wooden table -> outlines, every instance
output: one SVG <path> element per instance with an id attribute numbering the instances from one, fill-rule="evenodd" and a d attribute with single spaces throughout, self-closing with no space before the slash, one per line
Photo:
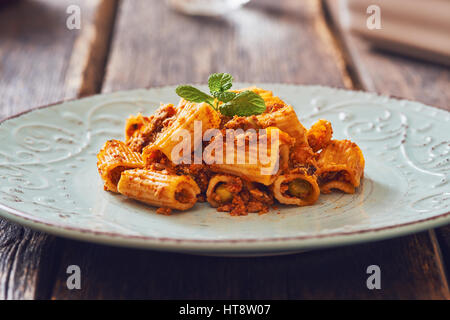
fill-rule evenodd
<path id="1" fill-rule="evenodd" d="M 450 70 L 440 65 L 428 63 L 370 49 L 366 43 L 341 30 L 333 1 L 307 0 L 253 0 L 248 6 L 224 19 L 195 18 L 178 14 L 168 9 L 162 0 L 25 0 L 0 9 L 0 118 L 38 106 L 69 98 L 126 89 L 192 82 L 204 82 L 211 72 L 230 72 L 239 81 L 299 83 L 367 90 L 415 100 L 449 110 L 450 88 Z M 0 299 L 69 299 L 128 298 L 166 299 L 175 298 L 206 299 L 240 299 L 391 298 L 448 299 L 450 295 L 446 274 L 450 265 L 450 226 L 399 238 L 372 243 L 322 250 L 287 256 L 248 258 L 229 258 L 207 257 L 110 247 L 68 240 L 40 233 L 0 219 Z M 382 290 L 368 290 L 366 286 L 366 267 L 372 264 L 380 265 L 382 272 Z M 80 265 L 82 272 L 82 290 L 68 290 L 66 268 L 73 264 Z M 74 3 L 80 6 L 82 17 L 81 30 L 66 29 L 67 7 Z"/>

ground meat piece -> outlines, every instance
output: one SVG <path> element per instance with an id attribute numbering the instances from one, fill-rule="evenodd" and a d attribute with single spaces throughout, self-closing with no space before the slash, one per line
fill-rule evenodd
<path id="1" fill-rule="evenodd" d="M 290 161 L 294 167 L 298 166 L 315 165 L 316 163 L 316 158 L 317 156 L 313 151 L 308 145 L 296 145 L 290 154 Z"/>
<path id="2" fill-rule="evenodd" d="M 146 166 L 146 169 L 157 171 L 161 171 L 161 173 L 172 174 L 177 174 L 177 173 L 171 161 L 169 161 L 165 155 L 161 153 L 155 158 L 155 162 L 150 164 Z"/>
<path id="3" fill-rule="evenodd" d="M 245 131 L 251 128 L 253 129 L 257 129 L 261 128 L 261 127 L 257 118 L 254 114 L 253 116 L 243 117 L 235 116 L 230 120 L 224 124 L 224 128 L 229 129 L 242 129 Z"/>
<path id="4" fill-rule="evenodd" d="M 233 118 L 226 116 L 225 116 L 221 114 L 220 117 L 221 122 L 220 123 L 219 128 L 222 129 L 225 127 L 226 123 L 227 123 Z"/>
<path id="5" fill-rule="evenodd" d="M 172 209 L 170 208 L 160 207 L 162 208 L 157 209 L 157 211 L 156 211 L 158 214 L 169 215 L 172 213 Z"/>
<path id="6" fill-rule="evenodd" d="M 248 213 L 247 209 L 246 204 L 242 199 L 240 196 L 236 196 L 233 198 L 232 205 L 233 203 L 233 208 L 230 213 L 230 214 L 234 216 L 247 215 Z"/>
<path id="7" fill-rule="evenodd" d="M 250 212 L 255 212 L 262 214 L 269 211 L 269 206 L 274 203 L 269 191 L 265 187 L 246 181 L 245 182 L 241 179 L 236 177 L 233 181 L 233 183 L 227 183 L 227 190 L 233 193 L 233 199 L 231 203 L 227 203 L 219 207 L 217 210 L 221 212 L 230 212 L 230 215 L 246 215 Z"/>
<path id="8" fill-rule="evenodd" d="M 180 202 L 183 203 L 188 203 L 190 202 L 192 198 L 191 194 L 190 194 L 185 191 L 177 191 L 175 194 L 175 199 Z"/>
<path id="9" fill-rule="evenodd" d="M 348 173 L 348 172 L 342 170 L 340 171 L 335 171 L 327 172 L 319 177 L 319 184 L 323 184 L 332 180 L 347 182 L 350 181 L 350 177 Z"/>
<path id="10" fill-rule="evenodd" d="M 254 188 L 249 190 L 250 193 L 252 198 L 257 201 L 266 204 L 273 204 L 273 197 L 269 192 L 268 190 L 263 190 L 256 188 Z"/>
<path id="11" fill-rule="evenodd" d="M 325 148 L 330 142 L 333 134 L 333 130 L 330 122 L 326 120 L 321 119 L 311 126 L 307 133 L 307 138 L 309 146 L 316 152 L 321 149 Z"/>
<path id="12" fill-rule="evenodd" d="M 227 190 L 231 192 L 232 193 L 238 193 L 242 190 L 243 184 L 242 180 L 238 178 L 236 178 L 229 182 L 227 184 Z"/>
<path id="13" fill-rule="evenodd" d="M 182 164 L 175 167 L 176 173 L 179 175 L 189 175 L 196 182 L 200 189 L 202 193 L 205 193 L 208 187 L 209 181 L 211 177 L 211 173 L 206 166 L 199 164 Z"/>
<path id="14" fill-rule="evenodd" d="M 293 164 L 291 172 L 297 172 L 297 170 L 303 171 L 307 173 L 309 175 L 314 175 L 317 170 L 316 163 L 312 164 L 312 163 L 303 164 L 299 163 L 294 163 L 296 164 Z"/>
<path id="15" fill-rule="evenodd" d="M 251 197 L 249 192 L 247 191 L 249 190 L 243 190 L 240 195 L 241 195 L 242 200 L 246 203 L 248 203 L 250 201 Z"/>
<path id="16" fill-rule="evenodd" d="M 282 101 L 280 102 L 273 103 L 268 105 L 266 110 L 265 113 L 270 113 L 275 112 L 287 106 L 285 105 L 287 104 L 282 103 Z"/>
<path id="17" fill-rule="evenodd" d="M 255 212 L 268 211 L 268 207 L 264 204 L 260 202 L 256 201 L 250 201 L 247 206 L 248 213 L 249 212 Z"/>

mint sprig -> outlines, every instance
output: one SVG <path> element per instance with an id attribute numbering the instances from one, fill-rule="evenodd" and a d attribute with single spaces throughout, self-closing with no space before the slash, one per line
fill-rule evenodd
<path id="1" fill-rule="evenodd" d="M 266 109 L 265 103 L 261 96 L 254 92 L 249 90 L 238 93 L 228 91 L 232 86 L 233 77 L 227 73 L 214 73 L 209 76 L 208 83 L 210 94 L 205 93 L 192 86 L 186 85 L 181 85 L 176 88 L 176 93 L 185 100 L 198 103 L 205 102 L 212 106 L 216 110 L 226 116 L 233 117 L 234 115 L 241 116 L 246 116 L 255 115 L 263 113 Z"/>

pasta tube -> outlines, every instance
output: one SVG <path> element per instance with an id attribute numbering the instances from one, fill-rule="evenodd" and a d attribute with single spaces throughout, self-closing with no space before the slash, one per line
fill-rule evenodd
<path id="1" fill-rule="evenodd" d="M 261 127 L 274 126 L 285 132 L 295 139 L 295 144 L 292 153 L 292 160 L 297 163 L 304 164 L 310 164 L 315 165 L 314 153 L 308 143 L 307 136 L 307 131 L 298 119 L 296 114 L 292 106 L 286 105 L 279 109 L 270 113 L 266 113 L 256 116 Z"/>
<path id="2" fill-rule="evenodd" d="M 201 132 L 202 137 L 206 130 L 213 128 L 218 128 L 220 123 L 220 116 L 211 106 L 206 103 L 197 103 L 187 102 L 179 106 L 180 109 L 175 121 L 165 130 L 159 134 L 157 139 L 150 145 L 144 148 L 142 154 L 144 163 L 151 164 L 155 159 L 159 152 L 162 152 L 167 158 L 173 162 L 180 160 L 172 158 L 172 149 L 180 143 L 180 138 L 189 135 L 185 138 L 189 139 L 188 146 L 192 152 L 194 149 L 194 121 L 198 121 L 201 122 Z"/>
<path id="3" fill-rule="evenodd" d="M 124 142 L 116 140 L 108 140 L 97 155 L 97 166 L 101 177 L 104 181 L 104 189 L 110 191 L 117 192 L 117 184 L 119 181 L 122 171 L 135 168 L 142 168 L 143 164 L 142 159 L 140 154 L 131 150 L 130 148 L 126 146 Z"/>
<path id="4" fill-rule="evenodd" d="M 226 211 L 233 215 L 244 215 L 250 212 L 257 212 L 261 214 L 269 211 L 269 206 L 273 204 L 273 197 L 270 192 L 265 186 L 242 179 L 241 178 L 228 175 L 220 175 L 220 174 L 213 177 L 210 181 L 206 195 L 207 195 L 207 201 L 219 211 Z"/>
<path id="5" fill-rule="evenodd" d="M 320 194 L 320 190 L 315 176 L 307 174 L 306 170 L 297 170 L 296 172 L 292 172 L 288 174 L 280 175 L 275 181 L 272 186 L 272 190 L 275 198 L 281 203 L 286 204 L 292 204 L 302 206 L 310 205 L 316 202 Z"/>
<path id="6" fill-rule="evenodd" d="M 240 160 L 239 149 L 236 142 L 239 140 L 239 136 L 235 141 L 234 154 L 229 158 L 228 154 L 224 155 L 222 163 L 214 163 L 210 165 L 210 169 L 215 172 L 229 174 L 247 179 L 248 180 L 266 185 L 270 185 L 280 173 L 288 167 L 289 153 L 294 141 L 290 136 L 277 128 L 270 127 L 265 129 L 267 137 L 259 136 L 259 139 L 267 139 L 267 145 L 264 146 L 259 143 L 253 146 L 246 147 L 244 151 L 244 156 Z M 275 140 L 275 131 L 278 136 L 278 149 L 274 152 L 276 148 L 272 148 L 272 136 Z M 261 156 L 262 152 L 267 158 L 263 160 Z M 228 149 L 225 143 L 225 151 Z M 254 160 L 252 164 L 251 158 Z"/>
<path id="7" fill-rule="evenodd" d="M 149 123 L 150 122 L 149 118 L 144 116 L 140 113 L 135 116 L 131 115 L 126 121 L 125 130 L 125 143 L 135 151 L 140 152 L 141 146 L 144 143 L 143 134 L 142 134 L 144 130 Z"/>
<path id="8" fill-rule="evenodd" d="M 356 187 L 360 186 L 360 181 L 364 174 L 365 161 L 362 153 L 359 147 L 354 143 L 348 140 L 332 140 L 329 145 L 322 150 L 317 161 L 318 167 L 316 174 L 318 175 L 320 187 L 323 193 L 327 193 L 331 192 L 331 189 L 338 189 L 346 193 L 354 193 Z"/>
<path id="9" fill-rule="evenodd" d="M 159 171 L 148 169 L 125 170 L 122 174 L 117 187 L 119 192 L 124 195 L 151 205 L 164 208 L 170 208 L 180 210 L 186 210 L 194 206 L 197 201 L 197 196 L 201 191 L 193 179 L 187 176 L 181 176 L 170 174 L 166 170 Z"/>
<path id="10" fill-rule="evenodd" d="M 231 202 L 233 198 L 235 193 L 240 192 L 241 188 L 238 178 L 228 175 L 216 175 L 209 181 L 207 192 L 206 191 L 207 200 L 211 205 L 216 208 L 226 203 Z"/>
<path id="11" fill-rule="evenodd" d="M 312 126 L 307 132 L 307 137 L 308 143 L 314 152 L 316 152 L 321 149 L 325 147 L 330 143 L 332 136 L 333 132 L 331 124 L 329 121 L 321 119 L 314 124 Z"/>
<path id="12" fill-rule="evenodd" d="M 172 104 L 161 105 L 155 113 L 149 117 L 145 117 L 140 114 L 128 118 L 126 124 L 125 128 L 126 144 L 134 151 L 141 152 L 144 147 L 155 141 L 159 133 L 161 132 L 174 121 L 177 110 Z"/>
<path id="13" fill-rule="evenodd" d="M 235 91 L 235 92 L 240 92 L 243 90 L 251 90 L 260 95 L 264 100 L 266 104 L 266 112 L 260 115 L 245 117 L 236 117 L 225 124 L 226 128 L 237 128 L 241 127 L 248 128 L 259 128 L 276 127 L 285 132 L 293 138 L 295 139 L 295 145 L 291 152 L 291 159 L 293 163 L 298 164 L 315 166 L 315 155 L 308 143 L 307 136 L 307 131 L 303 125 L 300 122 L 292 106 L 288 105 L 278 97 L 273 96 L 272 92 L 258 88 L 254 87 Z"/>
<path id="14" fill-rule="evenodd" d="M 262 128 L 271 126 L 276 127 L 285 132 L 295 139 L 295 145 L 303 144 L 307 144 L 306 131 L 303 125 L 299 121 L 295 112 L 292 106 L 287 105 L 282 108 L 273 112 L 267 113 L 262 114 L 257 116 L 258 121 Z"/>

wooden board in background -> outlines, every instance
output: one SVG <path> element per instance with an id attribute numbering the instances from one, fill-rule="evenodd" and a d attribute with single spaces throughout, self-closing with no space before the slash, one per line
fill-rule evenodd
<path id="1" fill-rule="evenodd" d="M 342 87 L 343 83 L 338 67 L 332 56 L 333 52 L 331 47 L 321 40 L 321 34 L 317 32 L 318 8 L 313 1 L 284 1 L 282 6 L 277 2 L 257 0 L 226 18 L 203 18 L 182 15 L 169 10 L 163 1 L 132 1 L 124 0 L 121 5 L 114 36 L 114 44 L 104 84 L 104 92 L 135 88 L 178 84 L 186 82 L 195 83 L 205 83 L 211 72 L 228 72 L 235 76 L 235 81 L 302 83 L 323 83 L 331 86 Z"/>
<path id="2" fill-rule="evenodd" d="M 53 0 L 18 1 L 0 9 L 0 120 L 17 113 L 42 105 L 95 92 L 104 77 L 98 78 L 101 74 L 108 47 L 108 35 L 114 15 L 115 1 L 109 0 Z M 55 238 L 0 219 L 0 299 L 23 299 L 48 298 L 54 279 L 55 271 L 60 260 L 61 246 Z M 67 6 L 80 5 L 82 21 L 81 30 L 70 30 L 66 28 Z"/>
<path id="3" fill-rule="evenodd" d="M 342 28 L 339 19 L 339 10 L 338 1 L 334 0 L 322 1 L 326 9 L 328 20 L 338 34 L 339 40 L 347 60 L 346 61 L 353 69 L 359 79 L 361 87 L 365 90 L 417 101 L 430 105 L 445 109 L 450 111 L 450 89 L 450 67 L 440 64 L 412 58 L 389 52 L 373 48 L 369 42 L 363 40 Z"/>

